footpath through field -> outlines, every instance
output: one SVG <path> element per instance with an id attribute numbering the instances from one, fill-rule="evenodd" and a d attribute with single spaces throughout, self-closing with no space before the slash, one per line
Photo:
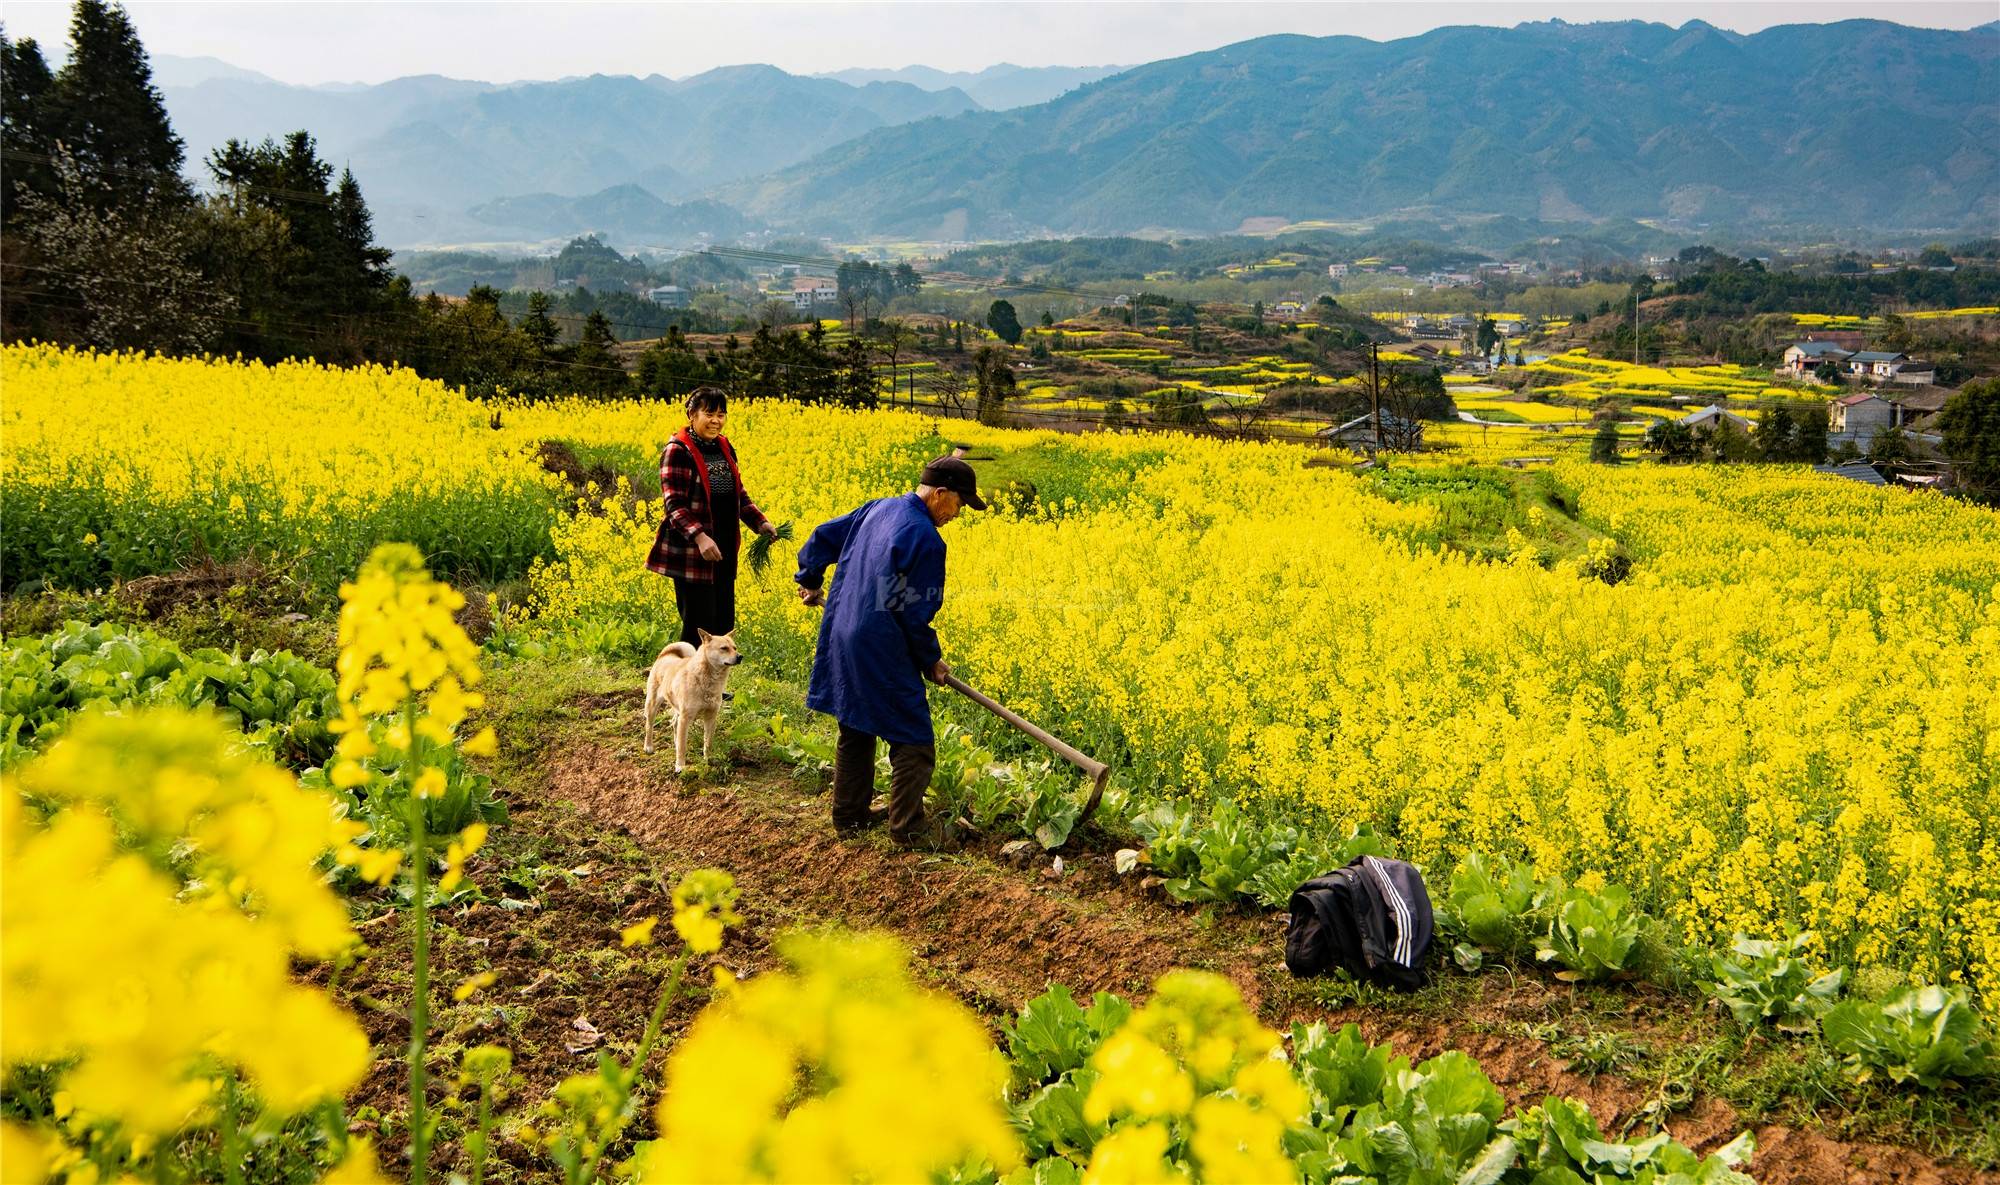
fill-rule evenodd
<path id="1" fill-rule="evenodd" d="M 1614 1072 L 1588 1074 L 1591 1055 L 1522 1034 L 1539 1023 L 1551 1035 L 1579 1003 L 1573 990 L 1536 977 L 1495 975 L 1453 980 L 1452 996 L 1408 1002 L 1330 984 L 1295 982 L 1283 968 L 1283 915 L 1208 914 L 1158 898 L 1114 873 L 1110 851 L 1080 851 L 1059 875 L 1046 854 L 1021 867 L 999 859 L 1000 840 L 975 841 L 958 853 L 923 856 L 898 851 L 880 837 L 837 839 L 830 826 L 825 798 L 777 767 L 738 768 L 718 782 L 677 780 L 669 763 L 640 752 L 637 688 L 628 695 L 590 695 L 575 704 L 580 725 L 540 754 L 537 793 L 575 806 L 587 820 L 630 837 L 668 883 L 688 868 L 713 865 L 731 870 L 744 891 L 746 972 L 774 965 L 769 939 L 787 928 L 833 924 L 895 932 L 912 950 L 919 973 L 997 1021 L 1056 981 L 1080 995 L 1104 989 L 1144 997 L 1155 977 L 1175 967 L 1198 967 L 1227 975 L 1268 1024 L 1356 1022 L 1369 1038 L 1417 1061 L 1451 1048 L 1473 1055 L 1511 1103 L 1526 1105 L 1552 1093 L 1585 1099 L 1609 1132 L 1663 1115 L 1676 1138 L 1705 1153 L 1732 1138 L 1742 1124 L 1726 1101 L 1692 1093 L 1684 1081 L 1652 1075 L 1647 1059 L 1624 1060 Z M 1753 1173 L 1761 1183 L 1854 1182 L 1954 1183 L 1995 1180 L 1962 1165 L 1941 1164 L 1914 1149 L 1839 1140 L 1821 1132 L 1772 1124 L 1758 1127 Z M 1628 1011 L 1634 1028 L 1645 1028 L 1649 1003 L 1641 991 Z M 1653 1011 L 1686 1007 L 1685 1002 L 1653 1000 Z"/>

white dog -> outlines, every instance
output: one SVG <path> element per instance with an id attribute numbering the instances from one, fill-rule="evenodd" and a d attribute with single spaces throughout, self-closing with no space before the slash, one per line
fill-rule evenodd
<path id="1" fill-rule="evenodd" d="M 644 752 L 653 753 L 652 738 L 654 715 L 661 707 L 671 708 L 673 715 L 676 773 L 684 771 L 689 729 L 693 720 L 699 718 L 704 728 L 702 758 L 706 762 L 723 702 L 729 669 L 743 660 L 731 634 L 715 635 L 699 629 L 700 649 L 680 640 L 665 647 L 650 668 L 646 684 Z"/>

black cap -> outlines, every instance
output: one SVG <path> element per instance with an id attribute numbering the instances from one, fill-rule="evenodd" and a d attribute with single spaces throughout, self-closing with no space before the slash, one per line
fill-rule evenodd
<path id="1" fill-rule="evenodd" d="M 975 510 L 985 510 L 988 504 L 977 494 L 974 470 L 968 463 L 955 457 L 945 456 L 929 462 L 925 467 L 920 478 L 920 484 L 957 493 L 966 505 Z"/>

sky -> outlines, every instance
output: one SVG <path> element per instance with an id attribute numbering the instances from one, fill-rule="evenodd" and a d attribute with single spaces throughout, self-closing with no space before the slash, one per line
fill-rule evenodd
<path id="1" fill-rule="evenodd" d="M 1874 18 L 1936 28 L 1969 28 L 2000 17 L 1995 0 L 1931 0 L 1564 3 L 1344 0 L 1313 3 L 1101 3 L 1087 2 L 763 3 L 746 0 L 698 0 L 694 3 L 288 2 L 212 3 L 127 0 L 128 10 L 149 52 L 213 57 L 293 83 L 371 82 L 424 73 L 499 82 L 599 73 L 682 77 L 719 66 L 762 61 L 796 73 L 923 64 L 946 70 L 977 70 L 1003 61 L 1023 65 L 1129 65 L 1196 52 L 1266 34 L 1353 35 L 1386 41 L 1449 24 L 1504 25 L 1555 18 L 1576 22 L 1641 18 L 1678 25 L 1694 18 L 1745 33 L 1780 24 Z M 52 48 L 65 42 L 69 5 L 59 0 L 7 0 L 0 14 L 9 37 L 33 37 Z"/>

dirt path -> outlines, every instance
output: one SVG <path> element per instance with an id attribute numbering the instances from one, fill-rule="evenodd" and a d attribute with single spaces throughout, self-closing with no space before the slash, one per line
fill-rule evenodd
<path id="1" fill-rule="evenodd" d="M 922 974 L 990 1015 L 1005 1014 L 1058 980 L 1080 993 L 1103 989 L 1142 997 L 1155 976 L 1176 967 L 1201 967 L 1228 976 L 1270 1024 L 1317 1020 L 1357 1023 L 1368 1037 L 1417 1060 L 1454 1047 L 1475 1056 L 1512 1104 L 1531 1104 L 1552 1093 L 1584 1099 L 1608 1131 L 1649 1113 L 1669 1112 L 1668 1129 L 1696 1149 L 1713 1149 L 1741 1130 L 1735 1111 L 1717 1098 L 1661 1100 L 1636 1065 L 1635 1075 L 1578 1073 L 1543 1042 L 1493 1031 L 1509 1018 L 1544 1016 L 1564 990 L 1530 978 L 1508 985 L 1498 976 L 1483 977 L 1466 1009 L 1450 1020 L 1412 1009 L 1320 1005 L 1282 970 L 1282 923 L 1274 917 L 1214 917 L 1145 896 L 1111 873 L 1108 854 L 1084 855 L 1059 879 L 1044 857 L 1025 869 L 997 861 L 998 840 L 945 856 L 919 856 L 895 850 L 880 835 L 845 841 L 831 832 L 824 797 L 802 793 L 783 771 L 740 770 L 727 786 L 690 788 L 672 775 L 670 762 L 640 755 L 637 744 L 591 740 L 545 753 L 546 794 L 627 835 L 669 875 L 709 864 L 732 870 L 745 892 L 745 957 L 762 965 L 770 935 L 791 925 L 833 924 L 893 931 L 909 944 Z M 1764 1182 L 1900 1182 L 1912 1185 L 2000 1180 L 1961 1165 L 1941 1164 L 1913 1149 L 1836 1140 L 1818 1132 L 1770 1125 L 1759 1128 L 1753 1175 Z"/>

